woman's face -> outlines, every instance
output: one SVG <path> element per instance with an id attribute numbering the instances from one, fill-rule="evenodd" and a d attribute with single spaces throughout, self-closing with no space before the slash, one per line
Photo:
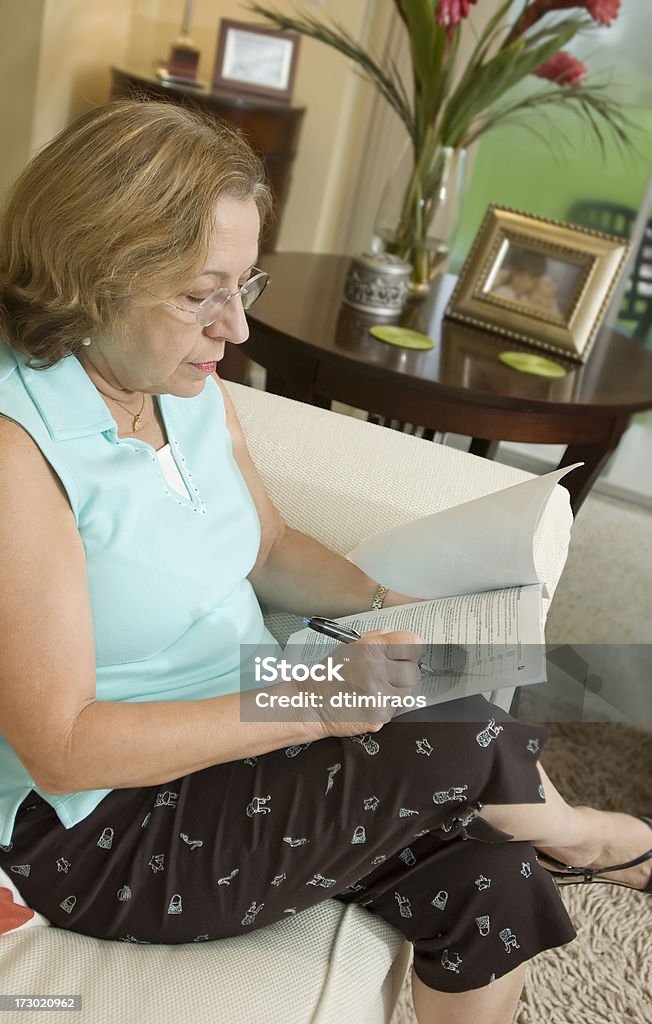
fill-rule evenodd
<path id="1" fill-rule="evenodd" d="M 182 312 L 162 302 L 152 305 L 152 298 L 147 295 L 141 303 L 137 298 L 130 301 L 123 313 L 127 328 L 126 337 L 99 337 L 80 353 L 78 358 L 95 383 L 106 384 L 110 387 L 153 394 L 171 394 L 181 397 L 192 397 L 202 392 L 206 381 L 224 354 L 226 342 L 238 344 L 246 340 L 249 332 L 241 302 L 235 299 L 225 303 L 219 319 L 209 327 L 201 328 L 192 313 Z M 216 204 L 212 236 L 204 269 L 181 296 L 160 296 L 190 311 L 197 307 L 199 301 L 217 288 L 226 287 L 232 293 L 245 282 L 258 257 L 259 215 L 254 201 L 224 197 Z"/>

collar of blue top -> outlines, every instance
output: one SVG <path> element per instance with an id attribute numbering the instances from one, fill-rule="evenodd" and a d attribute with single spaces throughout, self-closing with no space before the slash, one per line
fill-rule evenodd
<path id="1" fill-rule="evenodd" d="M 61 360 L 53 367 L 41 371 L 28 367 L 28 357 L 0 341 L 0 385 L 15 372 L 19 374 L 25 388 L 39 412 L 53 440 L 61 441 L 100 433 L 115 427 L 115 423 L 99 393 L 77 359 L 71 355 Z"/>

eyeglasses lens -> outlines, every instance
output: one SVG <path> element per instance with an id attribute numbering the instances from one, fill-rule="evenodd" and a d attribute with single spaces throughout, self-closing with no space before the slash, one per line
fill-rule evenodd
<path id="1" fill-rule="evenodd" d="M 258 299 L 264 290 L 269 280 L 269 276 L 261 274 L 250 283 L 245 284 L 241 290 L 241 295 L 243 307 L 246 310 Z"/>
<path id="2" fill-rule="evenodd" d="M 232 301 L 234 297 L 229 293 L 228 289 L 224 288 L 217 291 L 206 299 L 197 309 L 197 319 L 200 326 L 205 327 L 211 326 L 219 317 L 223 311 L 225 302 Z M 261 274 L 253 279 L 251 283 L 247 283 L 239 290 L 239 294 L 243 309 L 248 310 L 262 293 L 269 281 L 269 275 Z"/>

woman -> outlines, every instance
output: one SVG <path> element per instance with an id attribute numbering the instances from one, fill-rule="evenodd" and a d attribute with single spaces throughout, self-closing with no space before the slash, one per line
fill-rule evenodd
<path id="1" fill-rule="evenodd" d="M 238 694 L 240 646 L 270 644 L 258 601 L 294 612 L 340 616 L 381 604 L 384 589 L 349 562 L 284 524 L 257 475 L 227 392 L 215 372 L 226 346 L 247 339 L 245 309 L 267 283 L 256 268 L 260 225 L 270 208 L 260 164 L 237 136 L 177 107 L 127 101 L 97 109 L 66 130 L 38 155 L 19 179 L 4 215 L 0 264 L 0 489 L 3 511 L 0 532 L 7 582 L 0 597 L 1 629 L 0 866 L 13 874 L 26 902 L 61 927 L 106 938 L 171 943 L 217 939 L 269 924 L 331 897 L 361 903 L 402 930 L 415 944 L 414 1000 L 419 1021 L 509 1022 L 521 991 L 527 958 L 576 936 L 551 876 L 537 861 L 532 842 L 551 858 L 599 867 L 652 855 L 645 821 L 566 805 L 537 761 L 547 730 L 518 724 L 481 697 L 447 704 L 427 724 L 408 714 L 393 722 L 391 708 L 375 721 L 339 722 L 308 714 L 290 721 L 249 721 L 254 693 Z M 391 695 L 409 692 L 418 681 L 419 638 L 410 633 L 376 633 L 346 647 L 345 687 Z M 642 890 L 649 880 L 641 862 L 607 876 Z M 493 741 L 481 747 L 476 735 L 491 717 L 502 720 Z M 409 596 L 388 591 L 385 605 L 409 602 Z M 292 684 L 279 683 L 276 692 L 292 694 Z"/>

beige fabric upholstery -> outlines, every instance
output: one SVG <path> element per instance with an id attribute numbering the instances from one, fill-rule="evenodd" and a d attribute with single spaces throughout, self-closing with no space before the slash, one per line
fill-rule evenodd
<path id="1" fill-rule="evenodd" d="M 359 1024 L 378 1024 L 389 1021 L 408 965 L 411 949 L 398 932 L 363 909 L 326 900 L 322 905 L 279 923 L 234 939 L 176 946 L 135 944 L 97 940 L 53 927 L 29 929 L 0 937 L 0 990 L 3 994 L 82 995 L 82 1012 L 29 1011 L 30 1024 L 116 1024 L 284 1024 L 339 1024 L 347 1018 Z M 24 1012 L 6 1014 L 7 1024 L 24 1019 Z"/>
<path id="2" fill-rule="evenodd" d="M 116 1024 L 177 1024 L 182 1020 L 198 1024 L 339 1024 L 344 1018 L 360 1024 L 388 1024 L 412 952 L 399 933 L 365 909 L 330 901 L 288 920 L 237 938 L 178 946 L 158 946 L 96 940 L 54 928 L 30 929 L 0 937 L 0 992 L 19 994 L 82 994 L 82 1013 L 57 1012 L 57 1024 L 98 1024 L 110 1020 Z M 527 474 L 393 431 L 233 384 L 229 386 L 254 458 L 271 495 L 291 525 L 305 530 L 340 552 L 346 552 L 367 535 L 522 480 Z M 545 574 L 552 595 L 564 562 L 571 521 L 567 492 L 558 488 L 536 536 L 536 562 Z M 274 614 L 267 617 L 271 629 L 282 641 L 297 624 L 296 617 Z M 52 1012 L 32 1011 L 30 1024 L 50 1024 Z"/>

